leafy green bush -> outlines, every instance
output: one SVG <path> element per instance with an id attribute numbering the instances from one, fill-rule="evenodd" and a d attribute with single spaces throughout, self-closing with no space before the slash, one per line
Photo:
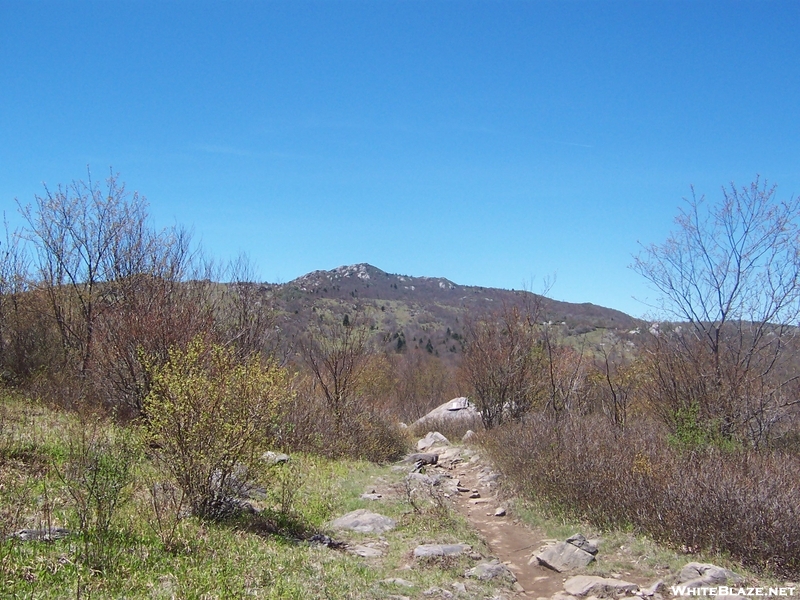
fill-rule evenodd
<path id="1" fill-rule="evenodd" d="M 185 493 L 193 511 L 200 516 L 214 517 L 213 506 L 220 494 L 224 495 L 244 483 L 243 478 L 249 478 L 261 468 L 261 455 L 271 446 L 279 408 L 291 395 L 290 377 L 286 371 L 273 362 L 263 361 L 256 356 L 243 360 L 237 360 L 232 350 L 216 345 L 209 345 L 198 336 L 184 349 L 172 348 L 167 363 L 150 369 L 152 381 L 151 390 L 143 403 L 152 444 L 165 467 Z"/>

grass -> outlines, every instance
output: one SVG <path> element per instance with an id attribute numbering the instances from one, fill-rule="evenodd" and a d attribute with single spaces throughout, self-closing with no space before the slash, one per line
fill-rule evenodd
<path id="1" fill-rule="evenodd" d="M 169 536 L 157 527 L 149 487 L 163 477 L 144 449 L 130 454 L 131 482 L 124 489 L 107 529 L 89 527 L 82 536 L 75 494 L 68 493 L 77 432 L 91 430 L 107 441 L 125 437 L 115 424 L 98 417 L 58 411 L 18 396 L 6 395 L 0 398 L 0 585 L 2 598 L 168 598 L 191 599 L 234 598 L 301 599 L 316 598 L 349 599 L 388 598 L 395 594 L 419 597 L 432 586 L 450 590 L 453 581 L 463 581 L 464 571 L 475 564 L 469 557 L 420 563 L 412 558 L 413 547 L 422 543 L 467 543 L 486 556 L 484 544 L 461 517 L 434 502 L 416 513 L 405 497 L 402 482 L 406 472 L 359 461 L 325 459 L 308 455 L 293 455 L 289 463 L 272 469 L 267 476 L 268 494 L 258 505 L 263 510 L 258 517 L 241 517 L 223 522 L 205 522 L 190 516 L 177 520 Z M 334 518 L 357 508 L 368 508 L 397 520 L 397 528 L 380 536 L 326 531 L 326 525 Z M 346 543 L 378 543 L 385 551 L 383 558 L 367 559 L 304 541 L 311 533 L 323 531 Z M 38 529 L 63 526 L 73 531 L 68 537 L 50 542 L 22 542 L 8 535 L 23 528 Z M 498 584 L 468 581 L 468 598 L 491 596 Z M 377 502 L 362 500 L 359 495 L 374 488 L 385 492 L 385 499 Z M 412 589 L 383 581 L 398 577 L 412 582 Z"/>

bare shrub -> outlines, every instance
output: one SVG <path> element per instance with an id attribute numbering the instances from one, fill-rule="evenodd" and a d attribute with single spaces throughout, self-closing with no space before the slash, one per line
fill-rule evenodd
<path id="1" fill-rule="evenodd" d="M 406 441 L 390 413 L 385 407 L 385 397 L 391 388 L 392 377 L 388 360 L 374 351 L 369 342 L 370 329 L 368 320 L 362 315 L 351 318 L 346 314 L 342 320 L 334 316 L 322 317 L 300 341 L 300 354 L 307 372 L 301 387 L 303 393 L 287 415 L 292 431 L 285 439 L 292 448 L 307 446 L 324 455 L 333 457 L 344 456 L 382 462 L 399 457 L 405 449 Z"/>
<path id="2" fill-rule="evenodd" d="M 502 472 L 528 496 L 545 501 L 550 507 L 574 517 L 588 519 L 599 526 L 632 527 L 657 539 L 691 551 L 703 550 L 726 553 L 753 567 L 772 570 L 792 577 L 800 572 L 800 461 L 796 455 L 748 450 L 724 451 L 712 446 L 690 452 L 669 446 L 666 433 L 654 423 L 638 419 L 616 438 L 609 436 L 604 418 L 570 418 L 557 420 L 534 414 L 521 424 L 510 424 L 484 435 L 483 440 Z"/>
<path id="3" fill-rule="evenodd" d="M 426 419 L 410 428 L 411 433 L 416 437 L 421 437 L 432 431 L 437 431 L 452 441 L 459 440 L 470 430 L 477 432 L 484 430 L 482 418 L 478 415 L 468 417 L 456 418 Z"/>
<path id="4" fill-rule="evenodd" d="M 344 320 L 340 321 L 336 317 L 322 318 L 300 341 L 300 350 L 302 358 L 313 377 L 315 384 L 326 401 L 330 412 L 334 418 L 333 424 L 339 434 L 342 430 L 345 414 L 350 409 L 349 404 L 357 397 L 372 353 L 368 343 L 370 333 L 367 323 L 362 319 L 351 320 L 346 314 Z"/>
<path id="5" fill-rule="evenodd" d="M 614 427 L 614 431 L 624 431 L 630 418 L 643 411 L 641 388 L 644 382 L 642 361 L 633 360 L 624 344 L 617 340 L 607 346 L 604 342 L 599 349 L 599 356 L 595 358 L 593 370 L 588 374 L 588 382 L 591 388 L 588 410 L 601 412 Z"/>
<path id="6" fill-rule="evenodd" d="M 241 255 L 229 265 L 226 274 L 229 283 L 222 287 L 221 296 L 215 309 L 215 325 L 224 344 L 235 348 L 237 359 L 243 360 L 253 355 L 262 355 L 266 357 L 276 356 L 280 345 L 279 331 L 276 327 L 276 318 L 270 297 L 255 280 L 255 269 L 247 255 Z"/>
<path id="7" fill-rule="evenodd" d="M 395 354 L 392 360 L 395 384 L 391 396 L 393 406 L 387 407 L 393 410 L 400 420 L 410 424 L 419 419 L 444 402 L 460 395 L 453 374 L 440 358 L 420 350 L 410 350 L 401 354 Z"/>
<path id="8" fill-rule="evenodd" d="M 134 480 L 133 469 L 139 455 L 137 444 L 130 431 L 111 429 L 108 423 L 96 418 L 89 417 L 78 422 L 70 429 L 67 442 L 67 455 L 63 468 L 55 470 L 71 499 L 80 541 L 79 557 L 89 568 L 101 570 L 112 566 L 120 545 L 109 543 L 110 538 L 114 533 L 114 522 L 120 509 L 130 498 L 130 493 Z"/>
<path id="9" fill-rule="evenodd" d="M 498 314 L 485 314 L 468 319 L 465 324 L 465 335 L 466 343 L 461 368 L 463 376 L 470 388 L 471 396 L 482 416 L 484 427 L 488 429 L 501 424 L 508 420 L 517 420 L 532 408 L 542 403 L 546 393 L 546 356 L 539 342 L 539 333 L 535 314 L 512 307 L 507 307 Z"/>
<path id="10" fill-rule="evenodd" d="M 330 457 L 348 457 L 381 463 L 393 460 L 403 455 L 408 447 L 408 440 L 390 413 L 364 399 L 351 399 L 347 406 L 347 411 L 337 416 L 326 399 L 318 394 L 314 379 L 310 375 L 298 377 L 297 393 L 282 409 L 276 444 L 284 450 L 308 452 Z"/>
<path id="11" fill-rule="evenodd" d="M 181 537 L 181 525 L 189 510 L 188 502 L 184 491 L 178 486 L 168 481 L 151 481 L 148 486 L 149 503 L 151 511 L 148 516 L 147 521 L 151 529 L 157 536 L 163 547 L 169 552 L 177 552 L 183 544 Z"/>

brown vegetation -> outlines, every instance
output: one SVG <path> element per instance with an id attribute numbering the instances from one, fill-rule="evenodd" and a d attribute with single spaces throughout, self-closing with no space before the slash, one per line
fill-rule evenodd
<path id="1" fill-rule="evenodd" d="M 588 520 L 602 527 L 631 528 L 691 553 L 698 551 L 723 552 L 753 567 L 771 570 L 788 577 L 800 574 L 800 456 L 776 451 L 725 450 L 710 446 L 693 449 L 680 448 L 671 443 L 666 430 L 655 423 L 640 420 L 616 437 L 609 435 L 607 421 L 595 417 L 556 419 L 536 414 L 518 424 L 509 424 L 481 438 L 502 471 L 521 492 L 571 517 Z"/>

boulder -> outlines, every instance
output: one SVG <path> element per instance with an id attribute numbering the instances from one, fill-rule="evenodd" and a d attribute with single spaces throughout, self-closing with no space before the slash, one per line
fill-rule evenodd
<path id="1" fill-rule="evenodd" d="M 364 500 L 375 501 L 382 499 L 383 495 L 372 490 L 371 492 L 366 492 L 360 495 L 360 498 Z"/>
<path id="2" fill-rule="evenodd" d="M 455 422 L 467 421 L 480 419 L 480 413 L 470 401 L 465 397 L 460 397 L 451 400 L 437 407 L 413 423 L 412 427 L 420 427 L 426 422 L 446 421 Z"/>
<path id="3" fill-rule="evenodd" d="M 414 558 L 440 557 L 443 556 L 458 556 L 470 550 L 470 546 L 463 544 L 424 544 L 416 547 L 413 552 Z"/>
<path id="4" fill-rule="evenodd" d="M 486 581 L 496 579 L 501 579 L 506 581 L 510 584 L 516 583 L 516 578 L 506 565 L 499 562 L 500 561 L 496 559 L 489 562 L 483 562 L 466 571 L 465 576 L 477 579 L 481 581 Z"/>
<path id="5" fill-rule="evenodd" d="M 582 534 L 578 533 L 567 539 L 566 542 L 571 544 L 584 551 L 594 555 L 598 553 L 597 541 L 593 540 L 587 540 Z"/>
<path id="6" fill-rule="evenodd" d="M 591 563 L 595 558 L 592 554 L 583 550 L 568 542 L 558 542 L 558 543 L 550 545 L 541 550 L 534 558 L 542 565 L 558 572 L 563 572 L 584 567 Z"/>
<path id="7" fill-rule="evenodd" d="M 664 587 L 664 581 L 660 579 L 655 582 L 646 588 L 641 589 L 641 595 L 644 597 L 651 597 L 661 593 Z"/>
<path id="8" fill-rule="evenodd" d="M 408 462 L 413 462 L 417 468 L 418 468 L 424 465 L 434 465 L 438 463 L 439 455 L 435 453 L 415 453 L 407 456 L 405 460 Z"/>
<path id="9" fill-rule="evenodd" d="M 382 533 L 390 530 L 394 528 L 396 524 L 394 520 L 379 514 L 363 509 L 358 509 L 342 516 L 333 521 L 330 525 L 333 530 L 349 530 L 361 533 Z"/>
<path id="10" fill-rule="evenodd" d="M 417 451 L 424 452 L 435 446 L 449 446 L 450 444 L 449 440 L 439 432 L 429 432 L 426 436 L 418 441 L 416 445 Z"/>
<path id="11" fill-rule="evenodd" d="M 639 589 L 637 584 L 611 578 L 606 578 L 595 576 L 580 575 L 568 579 L 564 584 L 564 590 L 568 593 L 574 596 L 594 596 L 598 598 L 611 597 L 615 597 L 627 594 L 632 594 Z"/>
<path id="12" fill-rule="evenodd" d="M 690 588 L 719 585 L 729 583 L 727 582 L 738 584 L 743 582 L 744 578 L 732 571 L 712 564 L 691 562 L 684 566 L 679 575 L 678 579 L 678 583 Z"/>

